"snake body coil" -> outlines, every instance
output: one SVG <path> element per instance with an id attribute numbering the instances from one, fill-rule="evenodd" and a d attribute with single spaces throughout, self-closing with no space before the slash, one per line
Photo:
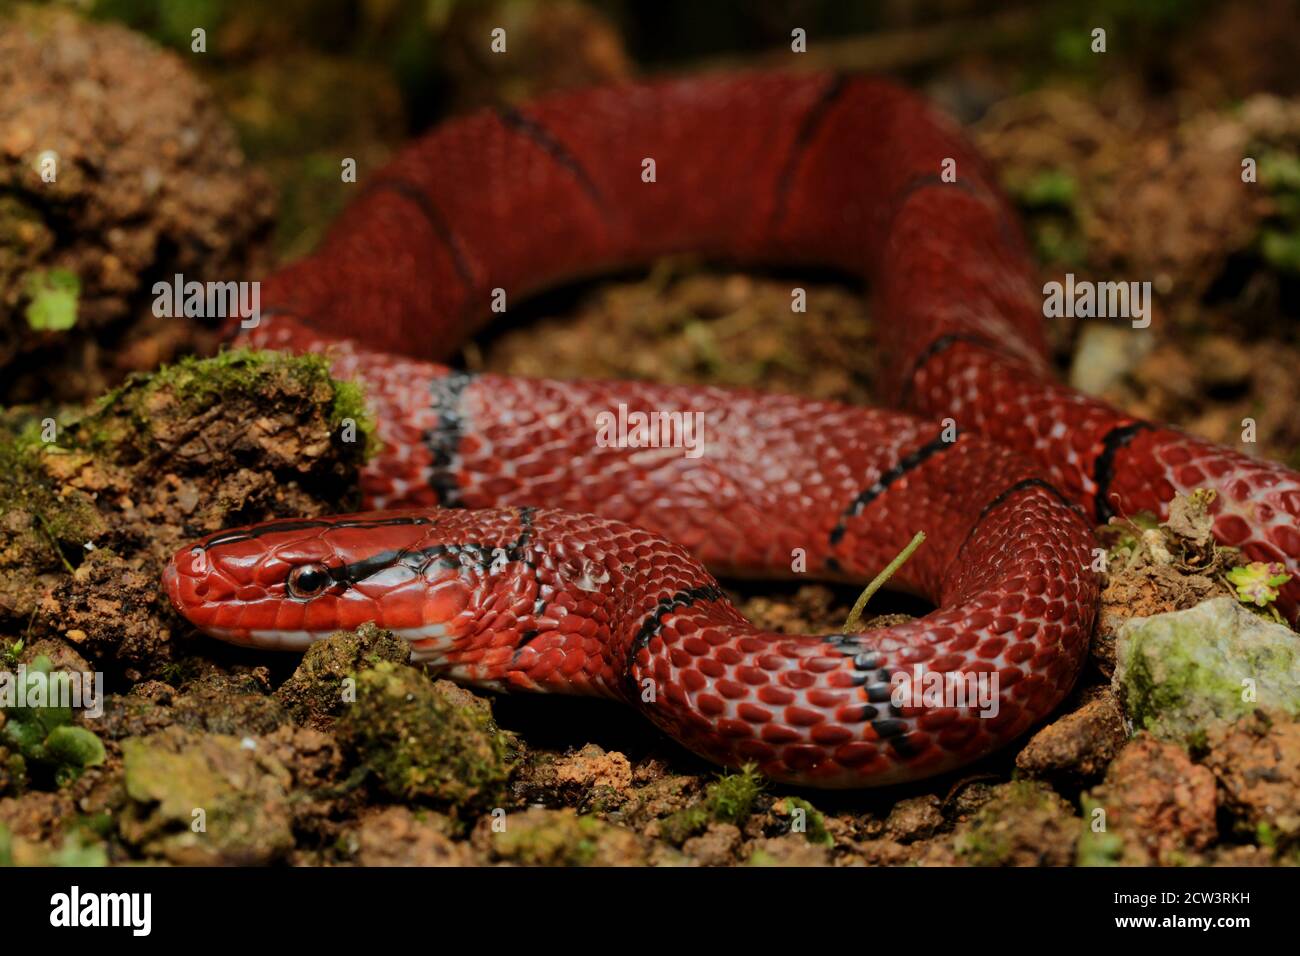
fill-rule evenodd
<path id="1" fill-rule="evenodd" d="M 1143 509 L 1162 513 L 1175 492 L 1215 487 L 1215 536 L 1255 559 L 1300 564 L 1300 475 L 1125 415 L 1051 381 L 1042 328 L 1042 302 L 1015 222 L 977 154 L 918 99 L 882 81 L 834 76 L 761 74 L 652 83 L 548 97 L 521 110 L 490 111 L 442 125 L 373 176 L 315 254 L 265 281 L 263 322 L 244 339 L 255 346 L 331 352 L 336 373 L 365 380 L 384 448 L 363 476 L 371 514 L 271 523 L 216 534 L 177 555 L 164 578 L 174 606 L 205 632 L 239 643 L 296 649 L 334 630 L 373 620 L 410 640 L 418 660 L 456 679 L 490 688 L 609 695 L 629 702 L 687 747 L 725 765 L 754 761 L 772 778 L 831 788 L 906 781 L 963 765 L 1024 732 L 1067 695 L 1085 657 L 1097 596 L 1089 522 Z M 436 364 L 466 339 L 502 289 L 510 301 L 554 282 L 689 249 L 759 263 L 819 264 L 858 273 L 871 282 L 890 363 L 888 387 L 909 414 L 748 392 L 623 382 L 563 382 L 465 374 Z M 708 572 L 789 576 L 797 554 L 810 577 L 864 581 L 921 530 L 931 538 L 893 582 L 934 600 L 939 610 L 913 623 L 863 634 L 791 636 L 760 632 L 737 614 Z M 596 441 L 597 421 L 621 407 L 624 413 L 701 415 L 701 453 Z M 1293 616 L 1295 587 L 1279 603 Z M 955 160 L 956 182 L 939 176 Z"/>

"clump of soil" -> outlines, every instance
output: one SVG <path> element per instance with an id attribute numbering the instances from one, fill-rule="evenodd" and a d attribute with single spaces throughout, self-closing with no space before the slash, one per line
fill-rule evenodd
<path id="1" fill-rule="evenodd" d="M 477 863 L 476 855 L 468 843 L 454 839 L 456 828 L 446 817 L 427 811 L 392 805 L 364 808 L 356 826 L 341 838 L 350 861 L 362 866 L 468 866 Z"/>
<path id="2" fill-rule="evenodd" d="M 177 56 L 118 26 L 86 23 L 66 11 L 21 7 L 0 18 L 0 377 L 0 402 L 86 400 L 130 371 L 147 369 L 204 343 L 201 326 L 192 320 L 154 317 L 152 284 L 178 273 L 199 280 L 249 280 L 259 271 L 273 208 L 268 180 L 246 163 L 231 128 L 208 91 Z"/>
<path id="3" fill-rule="evenodd" d="M 1192 863 L 1191 855 L 1210 846 L 1217 837 L 1215 780 L 1207 768 L 1196 765 L 1181 747 L 1141 734 L 1126 746 L 1109 768 L 1103 785 L 1091 791 L 1084 802 L 1085 817 L 1090 825 L 1080 849 L 1083 862 L 1096 864 L 1114 862 L 1139 865 Z"/>
<path id="4" fill-rule="evenodd" d="M 177 620 L 160 594 L 158 580 L 165 562 L 184 543 L 224 527 L 279 516 L 320 514 L 356 498 L 355 481 L 369 441 L 368 419 L 355 388 L 332 381 L 323 358 L 231 352 L 207 361 L 186 360 L 151 377 L 136 378 L 103 398 L 86 416 L 62 426 L 52 419 L 34 423 L 11 415 L 0 439 L 0 455 L 11 478 L 0 490 L 0 636 L 16 639 L 62 638 L 102 667 L 124 668 L 128 677 L 159 675 L 177 656 L 170 635 Z M 355 432 L 343 424 L 359 422 Z"/>
<path id="5" fill-rule="evenodd" d="M 1214 774 L 1220 787 L 1220 802 L 1237 834 L 1270 849 L 1285 851 L 1293 849 L 1300 840 L 1300 721 L 1258 710 L 1249 717 L 1212 735 L 1206 765 Z"/>
<path id="6" fill-rule="evenodd" d="M 990 798 L 968 822 L 959 827 L 953 844 L 957 857 L 971 865 L 992 866 L 1064 866 L 1073 862 L 1079 822 L 1073 806 L 1048 787 L 1038 782 L 1016 781 L 996 787 Z"/>
<path id="7" fill-rule="evenodd" d="M 1096 779 L 1103 773 L 1127 739 L 1123 712 L 1113 692 L 1103 686 L 1085 689 L 1081 697 L 1082 705 L 1034 734 L 1016 757 L 1016 767 L 1029 776 L 1063 780 L 1075 784 Z"/>
<path id="8" fill-rule="evenodd" d="M 1115 641 L 1118 630 L 1128 619 L 1190 608 L 1214 597 L 1236 595 L 1226 576 L 1242 560 L 1236 550 L 1217 547 L 1211 533 L 1214 492 L 1202 490 L 1190 496 L 1177 496 L 1171 504 L 1169 521 L 1161 523 L 1148 513 L 1113 519 L 1097 532 L 1101 543 L 1107 546 L 1104 581 L 1096 630 L 1091 645 L 1091 654 L 1098 669 L 1109 678 L 1115 668 Z"/>

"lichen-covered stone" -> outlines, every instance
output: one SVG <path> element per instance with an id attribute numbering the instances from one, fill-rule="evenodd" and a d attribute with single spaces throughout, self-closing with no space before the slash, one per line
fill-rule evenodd
<path id="1" fill-rule="evenodd" d="M 1203 745 L 1209 731 L 1229 724 L 1260 706 L 1291 714 L 1300 713 L 1300 636 L 1286 627 L 1264 620 L 1229 598 L 1218 598 L 1189 609 L 1130 621 L 1120 629 L 1117 642 L 1117 665 L 1113 681 L 1133 727 L 1147 730 L 1160 739 Z"/>
<path id="2" fill-rule="evenodd" d="M 118 822 L 121 838 L 147 855 L 183 865 L 266 864 L 282 856 L 293 847 L 289 800 L 290 774 L 278 760 L 264 752 L 257 739 L 199 733 L 173 727 L 146 738 L 130 738 L 121 742 L 127 803 Z"/>

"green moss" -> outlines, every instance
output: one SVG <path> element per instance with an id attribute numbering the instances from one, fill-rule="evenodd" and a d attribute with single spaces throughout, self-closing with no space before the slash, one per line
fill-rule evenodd
<path id="1" fill-rule="evenodd" d="M 969 863 L 979 866 L 993 866 L 1002 865 L 1009 855 L 1010 845 L 1006 840 L 979 830 L 974 830 L 959 837 L 955 845 L 957 853 Z"/>
<path id="2" fill-rule="evenodd" d="M 368 622 L 353 632 L 338 632 L 311 645 L 291 677 L 275 691 L 275 696 L 298 722 L 324 727 L 348 705 L 350 693 L 355 691 L 355 673 L 385 661 L 403 665 L 410 657 L 410 644 Z"/>
<path id="3" fill-rule="evenodd" d="M 132 440 L 147 439 L 154 424 L 154 396 L 167 391 L 178 399 L 181 417 L 195 416 L 237 395 L 255 398 L 269 394 L 299 395 L 328 402 L 328 426 L 336 436 L 347 422 L 355 423 L 358 445 L 367 456 L 376 449 L 374 422 L 365 406 L 362 387 L 354 382 L 341 382 L 332 377 L 328 358 L 318 354 L 294 355 L 272 351 L 231 349 L 210 358 L 187 356 L 148 375 L 135 375 L 100 399 L 91 415 L 83 421 L 82 440 L 95 449 Z"/>
<path id="4" fill-rule="evenodd" d="M 1261 821 L 1256 825 L 1255 838 L 1258 845 L 1272 849 L 1276 849 L 1277 845 L 1277 835 L 1273 828 L 1268 821 Z"/>
<path id="5" fill-rule="evenodd" d="M 1114 866 L 1119 865 L 1124 853 L 1124 840 L 1118 833 L 1094 833 L 1089 830 L 1081 838 L 1078 850 L 1076 865 L 1085 867 Z"/>
<path id="6" fill-rule="evenodd" d="M 721 776 L 707 786 L 702 801 L 678 811 L 661 821 L 660 827 L 662 835 L 671 843 L 677 844 L 702 831 L 712 822 L 730 823 L 740 827 L 747 821 L 764 786 L 764 780 L 753 765 L 746 765 L 738 772 Z"/>
<path id="7" fill-rule="evenodd" d="M 753 765 L 744 765 L 739 772 L 722 776 L 707 787 L 705 803 L 712 820 L 740 825 L 747 821 L 764 786 L 764 780 Z"/>
<path id="8" fill-rule="evenodd" d="M 422 671 L 385 661 L 357 674 L 356 701 L 344 711 L 335 728 L 339 739 L 360 764 L 368 768 L 383 791 L 396 799 L 446 804 L 463 816 L 503 802 L 505 786 L 518 758 L 514 739 L 497 728 L 487 703 L 446 682 L 434 682 Z"/>
<path id="9" fill-rule="evenodd" d="M 1042 261 L 1074 266 L 1082 264 L 1087 259 L 1087 242 L 1080 222 L 1077 201 L 1080 188 L 1077 178 L 1067 169 L 1051 169 L 1008 177 L 1005 187 L 1025 214 L 1031 239 Z"/>
<path id="10" fill-rule="evenodd" d="M 331 404 L 330 419 L 332 430 L 337 431 L 343 427 L 345 423 L 352 422 L 361 437 L 371 457 L 378 449 L 380 444 L 378 439 L 374 421 L 365 404 L 363 385 L 356 381 L 332 380 L 334 389 L 334 398 Z"/>
<path id="11" fill-rule="evenodd" d="M 954 841 L 954 849 L 965 862 L 978 866 L 1001 866 L 1025 863 L 1032 857 L 1038 862 L 1058 862 L 1047 855 L 1056 851 L 1057 830 L 1067 836 L 1072 851 L 1076 832 L 1069 807 L 1052 790 L 1041 783 L 1029 780 L 1015 780 L 997 789 L 997 794 L 978 811 Z"/>
<path id="12" fill-rule="evenodd" d="M 1047 170 L 1036 173 L 1016 190 L 1015 197 L 1021 203 L 1035 207 L 1050 206 L 1071 209 L 1078 193 L 1078 181 L 1066 170 Z"/>
<path id="13" fill-rule="evenodd" d="M 610 829 L 609 825 L 591 816 L 578 816 L 571 809 L 550 814 L 544 822 L 534 822 L 521 818 L 509 823 L 504 831 L 494 835 L 493 850 L 499 858 L 530 866 L 589 866 L 595 859 L 602 836 Z"/>
<path id="14" fill-rule="evenodd" d="M 1259 179 L 1272 198 L 1275 212 L 1263 226 L 1259 239 L 1259 251 L 1267 263 L 1275 269 L 1293 274 L 1300 273 L 1300 158 L 1291 153 L 1266 148 L 1259 156 Z"/>
<path id="15" fill-rule="evenodd" d="M 1110 831 L 1094 832 L 1091 827 L 1094 811 L 1103 805 L 1097 801 L 1085 796 L 1082 801 L 1083 813 L 1083 824 L 1076 850 L 1076 865 L 1090 867 L 1119 865 L 1124 855 L 1124 840 L 1119 833 Z"/>
<path id="16" fill-rule="evenodd" d="M 825 826 L 825 817 L 809 802 L 799 797 L 787 797 L 774 804 L 774 811 L 782 815 L 794 817 L 794 810 L 802 810 L 805 828 L 803 832 L 806 840 L 811 843 L 829 846 L 834 845 L 834 840 Z"/>

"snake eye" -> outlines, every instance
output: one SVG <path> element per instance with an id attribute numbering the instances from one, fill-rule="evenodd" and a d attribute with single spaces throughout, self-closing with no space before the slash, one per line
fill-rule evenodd
<path id="1" fill-rule="evenodd" d="M 305 599 L 314 597 L 322 593 L 330 584 L 332 580 L 328 571 L 322 564 L 308 564 L 293 569 L 287 579 L 287 590 L 291 596 Z"/>

